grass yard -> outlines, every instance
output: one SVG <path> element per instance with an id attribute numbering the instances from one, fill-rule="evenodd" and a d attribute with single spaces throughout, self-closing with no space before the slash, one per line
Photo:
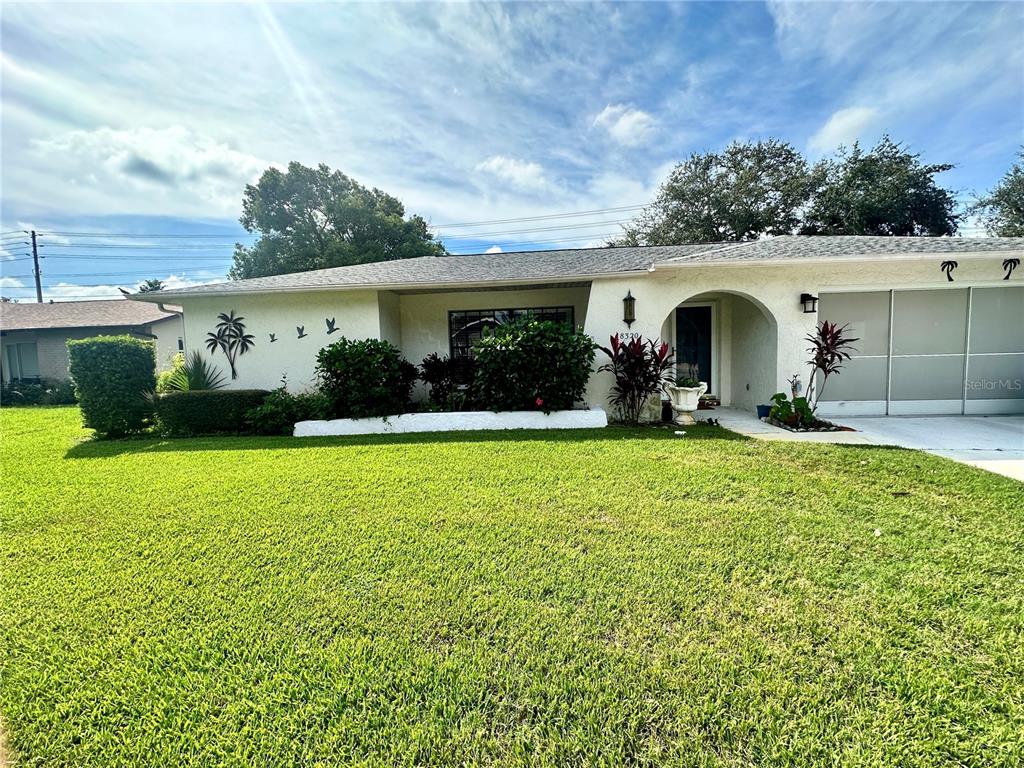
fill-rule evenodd
<path id="1" fill-rule="evenodd" d="M 84 443 L 75 408 L 0 410 L 3 488 L 0 512 L 0 713 L 10 749 L 29 766 L 239 765 L 1020 765 L 1024 760 L 1024 485 L 918 452 L 754 442 L 718 430 L 656 431 L 335 439 L 245 438 Z"/>

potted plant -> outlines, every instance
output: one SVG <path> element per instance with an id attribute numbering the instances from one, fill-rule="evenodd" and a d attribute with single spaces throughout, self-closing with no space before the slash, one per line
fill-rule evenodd
<path id="1" fill-rule="evenodd" d="M 676 415 L 675 422 L 681 425 L 694 424 L 694 419 L 691 414 L 698 409 L 700 397 L 708 390 L 708 384 L 688 377 L 678 380 L 676 385 L 666 387 L 672 401 L 672 410 Z"/>

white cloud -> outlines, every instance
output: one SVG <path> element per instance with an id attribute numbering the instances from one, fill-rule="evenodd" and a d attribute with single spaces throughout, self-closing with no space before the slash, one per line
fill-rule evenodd
<path id="1" fill-rule="evenodd" d="M 521 160 L 501 155 L 494 155 L 477 164 L 475 169 L 493 176 L 517 188 L 527 190 L 543 190 L 551 187 L 542 166 L 536 162 Z"/>
<path id="2" fill-rule="evenodd" d="M 143 280 L 137 279 L 123 282 L 114 282 L 103 284 L 81 284 L 68 280 L 63 280 L 53 284 L 43 286 L 44 301 L 65 301 L 122 298 L 121 288 L 134 292 Z M 160 278 L 166 289 L 175 289 L 220 282 L 224 282 L 226 278 L 219 276 L 203 279 L 190 278 L 173 274 Z M 26 285 L 16 278 L 0 278 L 0 288 L 7 289 L 5 295 L 21 300 L 35 299 L 34 288 Z"/>
<path id="3" fill-rule="evenodd" d="M 141 127 L 129 129 L 99 128 L 91 130 L 75 130 L 33 141 L 34 150 L 52 163 L 59 163 L 65 168 L 69 181 L 85 195 L 88 188 L 103 190 L 126 187 L 155 201 L 191 197 L 211 208 L 211 213 L 230 214 L 238 209 L 241 187 L 254 181 L 270 162 L 237 150 L 227 144 L 177 125 L 164 128 Z"/>
<path id="4" fill-rule="evenodd" d="M 877 109 L 870 107 L 848 107 L 837 111 L 831 115 L 824 125 L 815 132 L 808 141 L 808 146 L 811 151 L 821 154 L 831 152 L 841 145 L 850 145 L 860 138 L 865 129 L 875 122 L 879 114 Z"/>
<path id="5" fill-rule="evenodd" d="M 609 104 L 594 118 L 593 125 L 605 128 L 614 140 L 626 146 L 635 146 L 643 142 L 651 133 L 655 126 L 655 119 L 649 114 L 633 107 L 621 104 Z"/>
<path id="6" fill-rule="evenodd" d="M 491 254 L 502 253 L 503 251 L 502 247 L 498 245 L 494 245 L 489 248 L 484 252 L 487 254 Z"/>

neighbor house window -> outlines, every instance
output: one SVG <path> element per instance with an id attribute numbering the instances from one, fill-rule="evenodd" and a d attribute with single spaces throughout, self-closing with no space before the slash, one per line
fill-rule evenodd
<path id="1" fill-rule="evenodd" d="M 473 344 L 482 337 L 487 335 L 497 326 L 522 317 L 531 317 L 541 320 L 563 323 L 570 327 L 574 327 L 574 307 L 570 306 L 556 307 L 449 311 L 449 326 L 450 354 L 454 359 L 470 357 Z"/>
<path id="2" fill-rule="evenodd" d="M 30 380 L 39 378 L 39 370 L 37 344 L 33 343 L 20 343 L 5 345 L 5 362 L 10 380 Z"/>

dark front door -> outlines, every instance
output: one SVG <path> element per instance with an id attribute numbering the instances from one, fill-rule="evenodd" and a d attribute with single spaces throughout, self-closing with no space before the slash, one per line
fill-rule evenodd
<path id="1" fill-rule="evenodd" d="M 676 308 L 676 364 L 677 380 L 690 377 L 708 383 L 708 392 L 714 392 L 715 384 L 712 380 L 711 359 L 711 343 L 712 323 L 710 306 L 696 306 Z"/>

